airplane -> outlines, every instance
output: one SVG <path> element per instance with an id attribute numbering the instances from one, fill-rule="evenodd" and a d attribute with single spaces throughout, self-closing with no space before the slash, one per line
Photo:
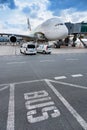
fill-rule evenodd
<path id="1" fill-rule="evenodd" d="M 27 19 L 28 27 L 29 30 L 30 28 L 31 32 L 30 30 L 30 34 L 28 35 L 13 34 L 9 33 L 0 33 L 1 36 L 6 35 L 9 37 L 9 41 L 13 43 L 17 42 L 17 38 L 20 37 L 22 37 L 23 40 L 38 42 L 38 41 L 42 41 L 46 42 L 51 41 L 55 41 L 66 38 L 68 35 L 68 31 L 69 33 L 67 26 L 62 22 L 60 22 L 59 18 L 51 18 L 47 20 L 41 24 L 37 26 L 34 30 L 31 30 L 30 22 L 29 23 L 29 19 Z"/>
<path id="2" fill-rule="evenodd" d="M 0 37 L 0 42 L 8 42 L 10 40 L 8 38 L 3 36 L 4 37 Z"/>

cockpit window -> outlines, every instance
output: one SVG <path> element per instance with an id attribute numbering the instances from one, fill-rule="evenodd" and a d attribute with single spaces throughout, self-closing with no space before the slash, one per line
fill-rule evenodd
<path id="1" fill-rule="evenodd" d="M 63 23 L 59 23 L 54 26 L 64 25 L 63 24 Z"/>

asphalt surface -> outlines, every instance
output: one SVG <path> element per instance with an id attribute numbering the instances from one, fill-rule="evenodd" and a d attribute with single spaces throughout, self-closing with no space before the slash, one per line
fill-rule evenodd
<path id="1" fill-rule="evenodd" d="M 73 49 L 68 53 L 53 53 L 50 55 L 36 54 L 38 55 L 22 55 L 4 56 L 0 56 L 0 130 L 87 130 L 87 59 L 87 50 L 86 52 L 85 48 L 83 52 L 79 51 L 78 53 L 75 53 Z"/>

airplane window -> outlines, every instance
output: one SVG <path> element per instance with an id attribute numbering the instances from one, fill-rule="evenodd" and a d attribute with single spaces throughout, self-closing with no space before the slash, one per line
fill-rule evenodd
<path id="1" fill-rule="evenodd" d="M 63 23 L 60 23 L 60 25 L 63 25 Z"/>
<path id="2" fill-rule="evenodd" d="M 58 23 L 60 24 L 56 24 L 55 26 L 63 25 L 63 23 Z"/>

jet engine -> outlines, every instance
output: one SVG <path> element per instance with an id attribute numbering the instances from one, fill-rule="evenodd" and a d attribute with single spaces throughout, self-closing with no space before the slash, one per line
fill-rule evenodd
<path id="1" fill-rule="evenodd" d="M 13 36 L 10 36 L 9 40 L 11 41 L 9 42 L 15 43 L 17 40 L 16 36 L 12 35 Z"/>

